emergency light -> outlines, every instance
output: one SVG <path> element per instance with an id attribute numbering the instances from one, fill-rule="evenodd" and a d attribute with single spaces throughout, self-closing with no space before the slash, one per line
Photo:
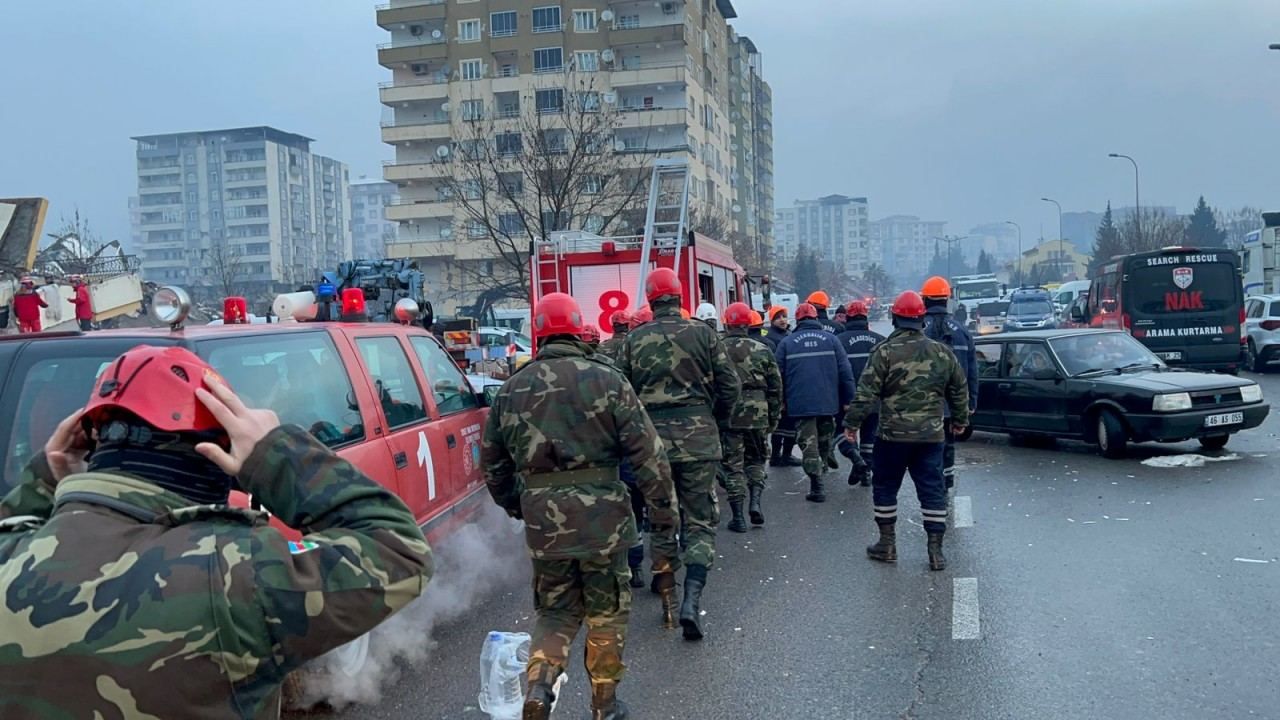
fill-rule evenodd
<path id="1" fill-rule="evenodd" d="M 345 322 L 357 321 L 366 319 L 366 308 L 365 295 L 363 290 L 359 288 L 349 288 L 343 290 L 341 295 L 342 313 L 342 320 Z"/>
<path id="2" fill-rule="evenodd" d="M 224 299 L 223 320 L 223 325 L 240 324 L 248 324 L 247 309 L 247 300 L 243 297 L 228 297 Z"/>

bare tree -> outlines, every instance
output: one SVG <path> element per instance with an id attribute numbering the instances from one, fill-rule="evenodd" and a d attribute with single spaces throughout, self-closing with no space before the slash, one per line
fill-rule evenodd
<path id="1" fill-rule="evenodd" d="M 485 247 L 489 262 L 454 261 L 453 268 L 488 301 L 528 298 L 530 289 L 528 255 L 532 242 L 559 230 L 580 229 L 602 234 L 631 234 L 642 221 L 649 176 L 646 171 L 654 156 L 665 149 L 655 146 L 652 128 L 629 129 L 625 138 L 619 134 L 625 112 L 596 88 L 593 74 L 569 72 L 544 75 L 543 81 L 520 97 L 518 107 L 491 107 L 480 99 L 464 100 L 454 123 L 455 150 L 440 162 L 447 165 L 442 192 L 456 204 L 462 238 Z"/>
<path id="2" fill-rule="evenodd" d="M 1214 208 L 1214 213 L 1218 227 L 1225 231 L 1227 235 L 1226 243 L 1228 247 L 1237 249 L 1241 247 L 1248 233 L 1263 227 L 1262 211 L 1249 205 L 1236 209 L 1226 210 L 1219 208 Z"/>
<path id="3" fill-rule="evenodd" d="M 240 291 L 244 277 L 244 265 L 241 253 L 233 246 L 226 242 L 213 244 L 206 250 L 201 250 L 202 259 L 201 264 L 209 269 L 208 284 L 215 289 L 221 291 L 222 298 L 241 295 Z"/>
<path id="4" fill-rule="evenodd" d="M 1178 216 L 1151 209 L 1143 209 L 1138 213 L 1130 215 L 1120 226 L 1120 237 L 1121 245 L 1126 253 L 1146 252 L 1164 247 L 1183 245 L 1185 230 L 1185 221 Z"/>

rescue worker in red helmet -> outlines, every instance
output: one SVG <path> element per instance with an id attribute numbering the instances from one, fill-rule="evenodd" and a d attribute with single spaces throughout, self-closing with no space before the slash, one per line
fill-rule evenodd
<path id="1" fill-rule="evenodd" d="M 208 365 L 184 348 L 135 347 L 102 371 L 86 408 L 65 419 L 27 467 L 19 486 L 0 502 L 0 586 L 7 614 L 0 649 L 0 704 L 23 717 L 87 717 L 124 714 L 139 717 L 266 718 L 279 714 L 282 681 L 305 663 L 365 634 L 420 594 L 431 571 L 431 553 L 413 515 L 395 495 L 368 478 L 297 426 L 281 426 L 273 412 L 247 408 Z M 231 478 L 282 521 L 305 535 L 292 543 L 258 512 L 227 507 Z M 55 624 L 65 629 L 53 643 L 49 634 Z"/>
<path id="2" fill-rule="evenodd" d="M 601 337 L 599 329 L 594 325 L 585 325 L 581 336 L 583 341 L 594 351 L 597 351 L 601 343 Z"/>
<path id="3" fill-rule="evenodd" d="M 949 346 L 965 372 L 968 385 L 970 414 L 976 411 L 979 389 L 976 347 L 967 329 L 949 313 L 951 290 L 950 283 L 942 276 L 932 276 L 923 284 L 921 293 L 926 309 L 926 315 L 923 330 L 925 336 Z M 943 469 L 949 509 L 954 503 L 956 438 L 948 422 L 946 429 Z"/>
<path id="4" fill-rule="evenodd" d="M 892 308 L 895 331 L 873 350 L 858 386 L 857 396 L 845 416 L 846 437 L 855 442 L 860 428 L 879 403 L 880 418 L 874 456 L 873 493 L 874 516 L 880 533 L 879 541 L 867 548 L 868 557 L 879 562 L 896 562 L 897 497 L 905 474 L 910 472 L 921 507 L 931 571 L 946 569 L 942 545 L 948 514 L 942 467 L 946 423 L 957 433 L 969 423 L 968 385 L 962 368 L 949 348 L 926 337 L 922 332 L 926 311 L 923 299 L 912 290 L 899 295 Z M 944 402 L 950 412 L 944 417 Z"/>
<path id="5" fill-rule="evenodd" d="M 619 462 L 628 459 L 662 540 L 654 545 L 675 551 L 674 531 L 678 512 L 669 466 L 660 439 L 634 391 L 607 360 L 591 352 L 581 338 L 585 326 L 578 303 L 566 293 L 549 293 L 533 309 L 533 327 L 538 347 L 536 360 L 506 381 L 496 396 L 485 426 L 482 451 L 486 482 L 494 501 L 514 517 L 523 519 L 534 573 L 536 619 L 527 666 L 528 694 L 523 709 L 523 720 L 547 720 L 555 699 L 553 687 L 566 669 L 570 648 L 584 620 L 587 626 L 586 665 L 592 689 L 593 720 L 623 720 L 629 713 L 615 693 L 625 670 L 622 658 L 631 601 L 626 554 L 637 535 L 628 493 L 619 475 Z M 666 557 L 655 557 L 655 566 L 667 562 Z"/>
<path id="6" fill-rule="evenodd" d="M 732 514 L 728 529 L 732 532 L 744 533 L 748 530 L 743 510 L 748 495 L 752 525 L 764 525 L 761 502 L 766 483 L 767 452 L 765 439 L 776 427 L 781 415 L 782 395 L 782 380 L 775 357 L 766 344 L 750 338 L 747 333 L 749 325 L 760 317 L 743 302 L 735 302 L 726 309 L 723 320 L 726 329 L 725 346 L 743 387 L 741 399 L 735 408 L 727 429 L 721 430 L 721 442 L 724 449 L 723 472 Z"/>
<path id="7" fill-rule="evenodd" d="M 838 337 L 847 355 L 856 383 L 860 379 L 874 347 L 884 341 L 885 337 L 869 329 L 869 312 L 865 303 L 859 299 L 849 303 L 846 309 L 846 329 Z M 872 412 L 862 424 L 858 443 L 852 443 L 842 433 L 837 442 L 837 450 L 852 462 L 848 485 L 871 486 L 871 467 L 878 413 Z"/>
<path id="8" fill-rule="evenodd" d="M 631 313 L 625 310 L 618 310 L 611 314 L 610 319 L 611 336 L 598 345 L 597 352 L 613 360 L 615 359 L 617 349 L 623 342 L 630 329 L 631 319 Z"/>
<path id="9" fill-rule="evenodd" d="M 93 310 L 89 289 L 82 276 L 77 274 L 70 277 L 74 292 L 72 302 L 75 308 L 75 315 L 79 328 L 83 332 L 88 332 L 92 330 Z"/>
<path id="10" fill-rule="evenodd" d="M 34 279 L 29 276 L 20 277 L 19 288 L 12 301 L 13 312 L 17 320 L 19 333 L 37 333 L 42 331 L 42 310 L 49 306 L 35 287 Z"/>
<path id="11" fill-rule="evenodd" d="M 654 317 L 653 312 L 649 305 L 645 304 L 639 308 L 636 312 L 631 315 L 630 320 L 630 330 L 632 331 L 645 324 L 653 321 Z"/>

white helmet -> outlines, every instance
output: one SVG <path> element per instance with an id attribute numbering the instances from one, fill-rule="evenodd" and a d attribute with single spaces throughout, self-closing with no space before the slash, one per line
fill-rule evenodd
<path id="1" fill-rule="evenodd" d="M 697 320 L 705 321 L 704 322 L 717 320 L 718 313 L 714 305 L 704 302 L 697 307 L 694 316 Z"/>

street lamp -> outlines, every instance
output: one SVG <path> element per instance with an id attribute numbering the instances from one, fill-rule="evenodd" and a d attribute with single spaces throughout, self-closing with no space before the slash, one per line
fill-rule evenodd
<path id="1" fill-rule="evenodd" d="M 935 238 L 947 243 L 947 278 L 949 282 L 952 276 L 952 265 L 951 260 L 952 254 L 952 244 L 968 238 L 968 236 L 964 236 L 952 237 L 944 236 L 940 238 Z"/>
<path id="2" fill-rule="evenodd" d="M 1019 224 L 1010 220 L 1004 222 L 1017 228 L 1018 236 L 1017 276 L 1017 286 L 1022 286 L 1022 231 Z"/>
<path id="3" fill-rule="evenodd" d="M 1280 50 L 1280 43 L 1273 43 L 1269 45 L 1269 49 L 1272 50 Z"/>
<path id="4" fill-rule="evenodd" d="M 1060 255 L 1057 264 L 1060 279 L 1065 279 L 1066 274 L 1062 267 L 1062 262 L 1065 257 L 1065 248 L 1063 236 L 1063 218 L 1061 205 L 1058 201 L 1045 197 L 1041 197 L 1042 201 L 1053 203 L 1057 207 L 1058 215 L 1059 244 Z"/>
<path id="5" fill-rule="evenodd" d="M 1140 244 L 1142 239 L 1141 216 L 1141 210 L 1139 190 L 1139 174 L 1138 165 L 1134 159 L 1128 155 L 1113 153 L 1109 153 L 1108 157 L 1113 158 L 1123 158 L 1129 160 L 1133 165 L 1135 176 L 1135 219 L 1137 238 Z"/>

